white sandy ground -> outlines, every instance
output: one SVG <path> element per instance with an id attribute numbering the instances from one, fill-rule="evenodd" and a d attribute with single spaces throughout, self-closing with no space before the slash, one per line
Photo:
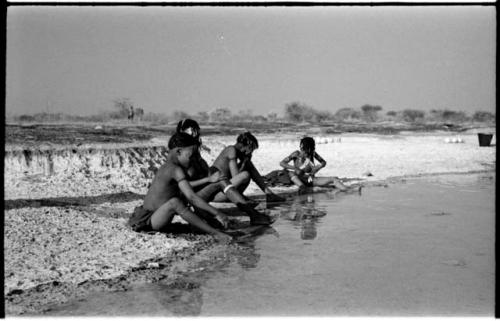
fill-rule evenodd
<path id="1" fill-rule="evenodd" d="M 126 218 L 105 217 L 90 210 L 75 209 L 68 207 L 23 207 L 5 211 L 4 247 L 5 261 L 5 294 L 17 289 L 27 289 L 36 285 L 54 281 L 78 283 L 87 280 L 105 279 L 119 276 L 146 260 L 168 256 L 172 252 L 193 246 L 198 240 L 190 240 L 163 234 L 146 235 L 132 232 L 126 225 Z M 368 181 L 379 181 L 401 176 L 415 176 L 439 173 L 464 173 L 477 171 L 494 170 L 496 163 L 496 147 L 479 147 L 476 133 L 460 133 L 464 143 L 445 143 L 445 138 L 459 136 L 446 133 L 409 134 L 391 136 L 346 134 L 330 137 L 330 144 L 317 144 L 317 151 L 329 164 L 320 172 L 319 176 L 335 175 L 341 177 L 362 179 Z M 6 200 L 48 198 L 70 196 L 76 197 L 100 195 L 131 191 L 145 195 L 149 179 L 133 168 L 105 168 L 99 165 L 88 167 L 85 172 L 79 170 L 60 172 L 50 176 L 39 173 L 24 175 L 6 160 L 4 187 Z M 298 148 L 298 135 L 282 135 L 278 137 L 259 137 L 260 148 L 255 152 L 253 161 L 262 174 L 278 168 L 279 161 Z M 234 143 L 234 137 L 205 137 L 204 141 L 213 151 L 202 154 L 210 164 L 224 145 Z M 98 205 L 115 211 L 130 212 L 142 201 L 130 201 Z M 7 314 L 16 314 L 24 312 L 23 308 L 12 306 L 6 303 Z M 248 189 L 247 194 L 261 193 L 253 182 Z M 167 140 L 160 138 L 152 142 L 156 144 Z M 369 172 L 374 176 L 365 176 Z"/>
<path id="2" fill-rule="evenodd" d="M 455 172 L 461 173 L 495 168 L 495 148 L 479 147 L 477 134 L 460 134 L 465 143 L 445 143 L 446 138 L 460 136 L 447 133 L 432 134 L 382 135 L 366 135 L 346 134 L 328 137 L 336 142 L 325 144 L 317 144 L 317 152 L 328 162 L 327 167 L 321 170 L 317 176 L 333 176 L 352 178 L 361 178 L 369 180 L 381 180 L 397 176 Z M 26 165 L 18 159 L 5 159 L 4 181 L 5 199 L 29 199 L 63 197 L 95 196 L 129 191 L 144 195 L 151 180 L 151 175 L 144 175 L 140 168 L 146 166 L 125 158 L 119 167 L 116 155 L 110 157 L 109 164 L 102 164 L 102 155 L 96 152 L 92 155 L 83 155 L 71 163 L 60 160 L 54 168 L 63 167 L 53 175 L 47 175 L 43 161 L 31 165 L 34 169 L 25 175 Z M 278 162 L 298 148 L 299 135 L 259 136 L 260 147 L 254 154 L 253 160 L 262 175 L 280 167 Z M 203 152 L 203 156 L 210 165 L 222 148 L 227 145 L 236 143 L 234 136 L 204 137 L 205 144 L 211 149 L 211 153 Z M 152 139 L 156 145 L 166 144 L 168 137 Z M 258 193 L 259 190 L 255 184 L 251 184 L 247 193 Z M 365 176 L 369 171 L 373 176 Z M 495 134 L 492 144 L 496 143 Z M 111 151 L 117 150 L 115 145 Z"/>

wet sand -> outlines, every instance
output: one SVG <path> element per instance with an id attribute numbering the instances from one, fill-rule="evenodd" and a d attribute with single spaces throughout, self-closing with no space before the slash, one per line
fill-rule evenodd
<path id="1" fill-rule="evenodd" d="M 177 257 L 198 255 L 214 244 L 209 236 L 183 234 L 179 236 L 159 233 L 151 235 L 133 233 L 125 225 L 126 219 L 134 207 L 141 203 L 141 197 L 147 192 L 147 184 L 150 178 L 130 168 L 107 169 L 99 164 L 90 163 L 85 172 L 72 170 L 46 175 L 42 172 L 23 176 L 22 172 L 11 170 L 6 162 L 4 187 L 7 206 L 5 212 L 5 286 L 7 315 L 41 313 L 48 305 L 63 303 L 73 298 L 81 297 L 95 289 L 106 290 L 115 290 L 134 280 L 155 280 L 148 271 L 157 267 L 153 263 L 169 257 L 167 265 L 177 261 Z M 496 164 L 495 147 L 478 147 L 476 134 L 462 135 L 466 143 L 458 144 L 445 144 L 446 134 L 429 133 L 424 135 L 342 135 L 342 141 L 318 145 L 317 150 L 328 162 L 327 168 L 321 170 L 320 175 L 334 175 L 369 185 L 384 184 L 396 179 L 441 173 L 459 173 L 493 171 Z M 254 162 L 262 174 L 275 169 L 280 160 L 297 148 L 297 135 L 280 135 L 280 140 L 270 137 L 259 137 L 261 147 L 255 152 Z M 203 155 L 210 163 L 225 144 L 231 144 L 234 137 L 206 137 L 204 141 L 213 150 Z M 251 183 L 247 195 L 260 193 L 255 185 Z M 160 137 L 148 144 L 161 144 L 164 138 Z M 294 188 L 280 189 L 287 192 Z"/>

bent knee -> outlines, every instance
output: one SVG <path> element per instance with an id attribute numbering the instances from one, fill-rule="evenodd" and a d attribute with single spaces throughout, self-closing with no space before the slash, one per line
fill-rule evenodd
<path id="1" fill-rule="evenodd" d="M 173 208 L 177 211 L 186 207 L 186 206 L 184 203 L 181 199 L 177 197 L 172 197 L 167 203 L 169 207 Z"/>
<path id="2" fill-rule="evenodd" d="M 251 176 L 249 172 L 245 170 L 246 171 L 243 171 L 239 173 L 240 179 L 244 181 L 249 180 L 250 180 Z"/>

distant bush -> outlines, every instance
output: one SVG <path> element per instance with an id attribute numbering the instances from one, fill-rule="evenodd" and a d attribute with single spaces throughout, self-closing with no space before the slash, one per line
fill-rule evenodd
<path id="1" fill-rule="evenodd" d="M 22 122 L 34 122 L 35 120 L 34 116 L 30 115 L 26 115 L 22 114 L 24 115 L 16 116 L 12 117 L 17 121 Z"/>
<path id="2" fill-rule="evenodd" d="M 420 110 L 409 109 L 405 109 L 402 113 L 402 117 L 404 121 L 409 122 L 414 122 L 418 120 L 422 120 L 425 116 L 425 112 Z"/>
<path id="3" fill-rule="evenodd" d="M 115 108 L 115 112 L 110 113 L 109 115 L 112 119 L 116 119 L 127 118 L 129 113 L 130 107 L 134 107 L 134 105 L 132 101 L 128 98 L 118 98 L 113 101 L 114 106 Z"/>
<path id="4" fill-rule="evenodd" d="M 481 111 L 477 111 L 473 114 L 472 118 L 474 121 L 481 122 L 495 122 L 495 116 L 494 114 L 490 112 Z"/>
<path id="5" fill-rule="evenodd" d="M 462 111 L 455 111 L 444 109 L 446 110 L 436 110 L 432 109 L 430 113 L 431 113 L 431 118 L 435 120 L 446 122 L 461 122 L 465 121 L 469 119 L 466 114 Z"/>
<path id="6" fill-rule="evenodd" d="M 363 115 L 362 115 L 365 120 L 371 122 L 373 122 L 377 120 L 378 118 L 378 112 L 382 110 L 382 107 L 377 105 L 376 106 L 374 105 L 364 104 L 366 105 L 361 106 L 361 108 Z"/>
<path id="7" fill-rule="evenodd" d="M 211 122 L 212 121 L 217 122 L 226 121 L 230 119 L 232 115 L 231 111 L 229 109 L 225 108 L 217 108 L 209 114 Z"/>
<path id="8" fill-rule="evenodd" d="M 277 120 L 278 118 L 277 113 L 273 112 L 271 114 L 270 112 L 267 116 L 267 119 L 272 122 L 278 121 Z"/>
<path id="9" fill-rule="evenodd" d="M 394 111 L 389 111 L 385 114 L 388 116 L 394 117 L 398 114 Z"/>
<path id="10" fill-rule="evenodd" d="M 330 112 L 326 111 L 319 111 L 303 103 L 299 102 L 294 102 L 286 104 L 284 116 L 286 120 L 293 122 L 313 122 L 311 123 L 319 122 L 323 122 L 334 118 Z"/>
<path id="11" fill-rule="evenodd" d="M 195 120 L 197 120 L 199 122 L 205 122 L 209 121 L 209 117 L 210 117 L 208 113 L 204 111 L 200 112 L 197 113 L 197 114 L 193 116 Z"/>
<path id="12" fill-rule="evenodd" d="M 343 121 L 356 120 L 361 118 L 361 112 L 352 108 L 341 108 L 334 114 L 334 118 L 339 121 Z"/>
<path id="13" fill-rule="evenodd" d="M 285 119 L 286 119 L 293 122 L 301 122 L 311 118 L 312 112 L 313 114 L 313 109 L 309 106 L 303 103 L 297 102 L 294 102 L 286 104 L 285 109 Z"/>

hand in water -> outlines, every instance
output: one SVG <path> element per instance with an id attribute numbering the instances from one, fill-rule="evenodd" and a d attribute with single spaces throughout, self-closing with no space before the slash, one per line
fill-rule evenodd
<path id="1" fill-rule="evenodd" d="M 215 218 L 223 227 L 225 229 L 227 229 L 228 228 L 229 220 L 227 216 L 224 214 L 220 213 L 216 215 Z"/>
<path id="2" fill-rule="evenodd" d="M 221 232 L 218 233 L 213 236 L 216 238 L 217 242 L 223 243 L 227 243 L 231 242 L 233 238 L 229 235 Z"/>

